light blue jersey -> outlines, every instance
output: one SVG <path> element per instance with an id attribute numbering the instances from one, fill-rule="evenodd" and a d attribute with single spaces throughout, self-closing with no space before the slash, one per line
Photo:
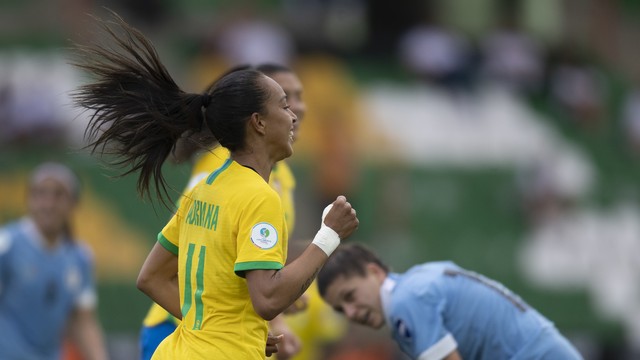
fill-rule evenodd
<path id="1" fill-rule="evenodd" d="M 61 346 L 65 327 L 72 311 L 78 307 L 93 308 L 96 299 L 92 274 L 92 260 L 87 249 L 66 239 L 59 245 L 52 249 L 45 248 L 40 234 L 31 220 L 26 218 L 18 222 L 8 225 L 0 230 L 0 359 L 23 360 L 42 360 L 59 359 L 61 355 Z"/>
<path id="2" fill-rule="evenodd" d="M 581 359 L 580 355 L 556 329 L 551 322 L 502 285 L 479 274 L 465 270 L 451 262 L 433 262 L 413 267 L 404 274 L 389 274 L 381 289 L 381 294 L 386 320 L 392 331 L 392 335 L 403 351 L 413 358 L 422 360 L 441 359 L 457 349 L 463 359 L 485 359 L 490 360 L 513 359 L 559 359 L 566 360 Z"/>

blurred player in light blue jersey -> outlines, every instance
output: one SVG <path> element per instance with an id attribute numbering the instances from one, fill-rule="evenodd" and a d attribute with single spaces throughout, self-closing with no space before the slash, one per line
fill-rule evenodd
<path id="1" fill-rule="evenodd" d="M 386 324 L 391 330 L 393 338 L 410 358 L 422 360 L 441 359 L 451 360 L 468 359 L 500 360 L 505 359 L 534 359 L 565 360 L 582 359 L 579 353 L 558 331 L 551 322 L 498 282 L 464 269 L 449 261 L 423 263 L 413 267 L 403 274 L 394 273 L 373 253 L 361 245 L 351 244 L 338 247 L 318 275 L 317 282 L 323 299 L 354 322 L 374 328 L 380 328 Z"/>
<path id="2" fill-rule="evenodd" d="M 66 166 L 54 163 L 44 163 L 36 168 L 30 180 L 27 199 L 28 215 L 23 218 L 0 229 L 0 359 L 25 360 L 39 360 L 60 359 L 63 340 L 67 333 L 86 359 L 107 359 L 101 330 L 95 315 L 96 296 L 92 272 L 92 259 L 88 250 L 71 237 L 69 220 L 78 200 L 79 186 L 77 178 Z"/>

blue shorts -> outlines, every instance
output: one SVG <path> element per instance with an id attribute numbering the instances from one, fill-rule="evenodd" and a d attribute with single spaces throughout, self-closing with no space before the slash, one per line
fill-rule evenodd
<path id="1" fill-rule="evenodd" d="M 153 354 L 160 343 L 178 327 L 174 322 L 168 320 L 151 327 L 142 327 L 140 338 L 140 345 L 141 355 L 140 359 L 145 360 L 150 360 Z"/>

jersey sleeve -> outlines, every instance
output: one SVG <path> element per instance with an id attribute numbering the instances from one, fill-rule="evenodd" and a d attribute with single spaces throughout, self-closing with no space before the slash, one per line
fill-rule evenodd
<path id="1" fill-rule="evenodd" d="M 415 359 L 424 360 L 439 360 L 450 354 L 457 348 L 457 344 L 450 332 L 446 329 L 442 313 L 444 309 L 446 300 L 436 294 L 423 293 L 419 294 L 412 291 L 404 291 L 396 297 L 390 318 L 392 331 L 392 335 L 403 351 Z"/>
<path id="2" fill-rule="evenodd" d="M 180 227 L 178 214 L 174 214 L 170 220 L 158 235 L 157 238 L 158 243 L 162 246 L 168 251 L 172 253 L 177 256 L 179 252 L 179 227 Z"/>
<path id="3" fill-rule="evenodd" d="M 276 191 L 265 191 L 251 199 L 240 217 L 237 242 L 237 255 L 234 270 L 241 277 L 248 270 L 268 269 L 278 270 L 283 267 L 286 259 L 286 246 L 288 238 L 284 215 L 279 197 Z"/>
<path id="4" fill-rule="evenodd" d="M 180 227 L 186 211 L 192 204 L 192 189 L 182 196 L 177 212 L 173 215 L 169 221 L 158 235 L 157 238 L 158 243 L 170 252 L 177 256 L 179 252 L 179 241 Z"/>

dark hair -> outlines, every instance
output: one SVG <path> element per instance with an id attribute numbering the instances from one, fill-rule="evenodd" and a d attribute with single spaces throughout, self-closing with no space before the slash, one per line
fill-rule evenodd
<path id="1" fill-rule="evenodd" d="M 373 252 L 362 245 L 353 243 L 340 245 L 331 255 L 317 276 L 317 284 L 320 295 L 324 297 L 327 289 L 335 279 L 341 276 L 349 277 L 354 276 L 360 276 L 362 277 L 366 275 L 366 265 L 372 263 L 377 265 L 382 268 L 385 272 L 389 272 L 388 266 L 381 261 Z"/>
<path id="2" fill-rule="evenodd" d="M 96 18 L 99 25 L 114 42 L 113 47 L 94 44 L 88 46 L 76 45 L 80 58 L 74 65 L 94 75 L 96 80 L 77 89 L 72 96 L 77 105 L 92 112 L 85 134 L 91 141 L 89 145 L 93 152 L 116 155 L 116 159 L 109 161 L 111 165 L 130 168 L 123 171 L 120 177 L 140 170 L 137 186 L 141 195 L 150 195 L 149 185 L 153 182 L 159 199 L 166 204 L 165 197 L 169 198 L 166 181 L 162 174 L 162 166 L 178 140 L 187 131 L 200 131 L 204 120 L 215 138 L 231 151 L 242 149 L 245 139 L 244 128 L 252 113 L 261 111 L 268 95 L 259 80 L 264 75 L 256 70 L 239 71 L 226 75 L 217 82 L 204 94 L 194 94 L 186 93 L 180 89 L 161 62 L 153 44 L 139 31 L 128 24 L 115 13 L 111 12 L 114 20 L 108 21 Z"/>
<path id="3" fill-rule="evenodd" d="M 263 113 L 265 104 L 269 95 L 267 90 L 259 80 L 267 76 L 257 70 L 247 69 L 230 72 L 214 83 L 208 93 L 211 98 L 211 104 L 206 108 L 205 115 L 206 123 L 219 143 L 232 152 L 243 149 L 244 145 L 246 124 L 252 113 Z"/>
<path id="4" fill-rule="evenodd" d="M 183 134 L 172 150 L 172 155 L 171 159 L 176 163 L 189 159 L 199 150 L 208 149 L 215 145 L 218 141 L 208 127 L 197 131 L 188 131 Z M 274 63 L 264 63 L 255 66 L 248 64 L 243 64 L 237 65 L 229 69 L 211 83 L 206 89 L 210 89 L 214 87 L 216 83 L 226 76 L 237 71 L 254 69 L 261 72 L 267 76 L 271 76 L 278 73 L 292 73 L 292 69 L 286 66 Z"/>

